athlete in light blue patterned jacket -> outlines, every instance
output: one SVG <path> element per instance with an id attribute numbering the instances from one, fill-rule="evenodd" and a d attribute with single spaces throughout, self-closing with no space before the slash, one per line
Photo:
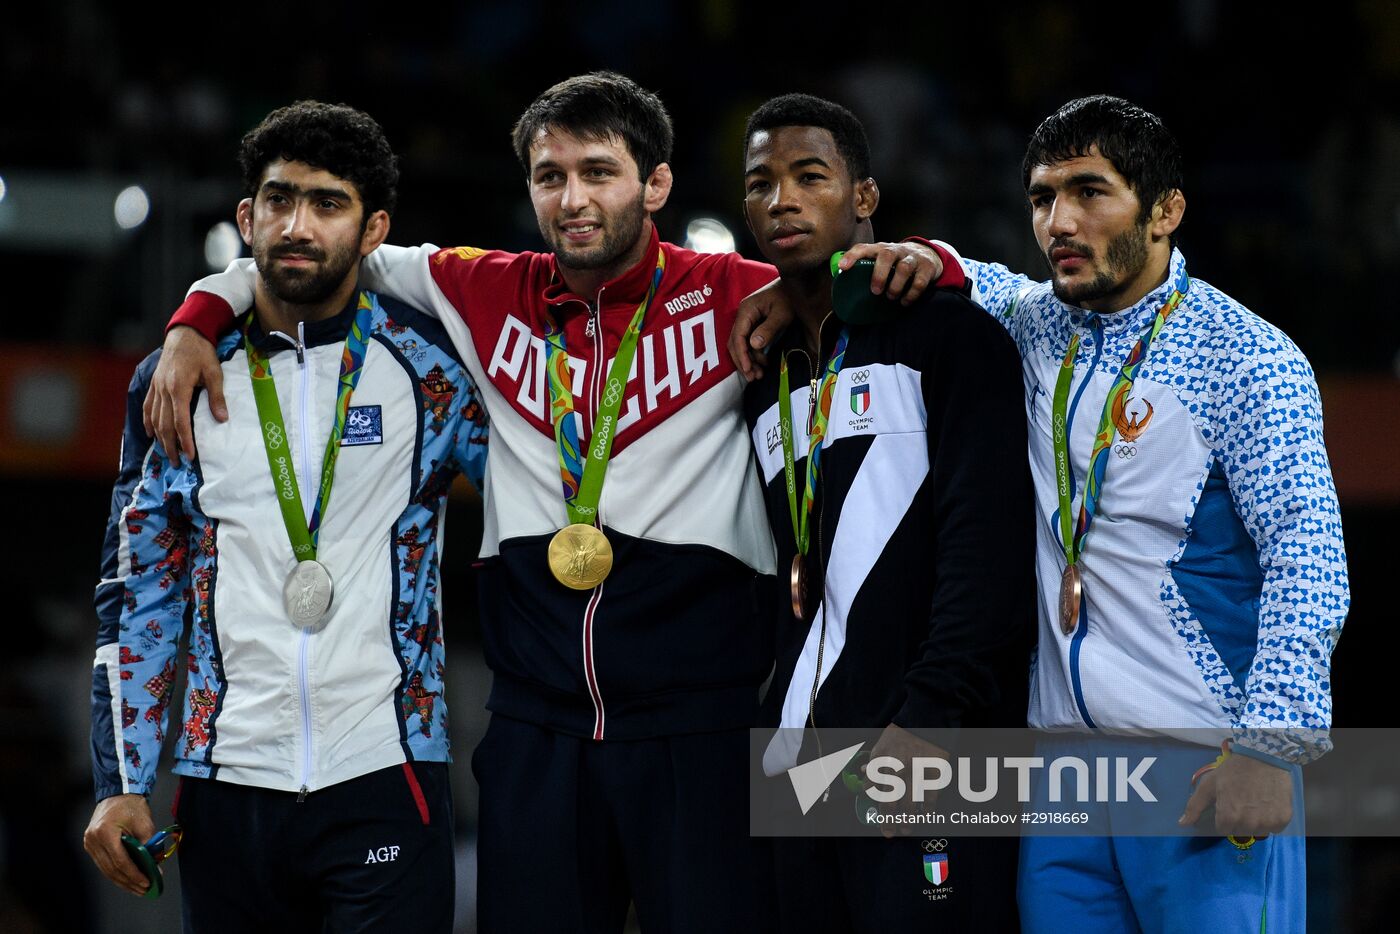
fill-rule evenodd
<path id="1" fill-rule="evenodd" d="M 1285 334 L 1209 284 L 1192 278 L 1184 297 L 1149 350 L 1116 422 L 1098 512 L 1079 563 L 1084 591 L 1079 623 L 1067 637 L 1060 629 L 1057 599 L 1065 562 L 1060 540 L 1052 406 L 1057 378 L 1070 338 L 1080 336 L 1066 415 L 1071 492 L 1077 510 L 1103 403 L 1124 359 L 1187 269 L 1181 251 L 1172 251 L 1168 280 L 1128 308 L 1109 315 L 1061 303 L 1050 283 L 1036 283 L 999 265 L 963 260 L 976 300 L 1002 320 L 1021 350 L 1040 516 L 1039 575 L 1042 581 L 1042 632 L 1029 715 L 1032 727 L 1233 727 L 1237 751 L 1248 747 L 1289 762 L 1307 761 L 1325 748 L 1325 740 L 1308 734 L 1329 728 L 1331 712 L 1329 663 L 1348 605 L 1347 574 L 1336 497 L 1323 440 L 1321 402 L 1309 362 Z"/>
<path id="2" fill-rule="evenodd" d="M 997 264 L 961 260 L 975 299 L 1001 320 L 1020 347 L 1037 503 L 1041 621 L 1029 716 L 1033 727 L 1175 730 L 1210 727 L 1231 738 L 1233 753 L 1186 806 L 1188 823 L 1213 801 L 1221 824 L 1235 823 L 1245 836 L 1228 838 L 1028 838 L 1023 841 L 1020 901 L 1028 931 L 1238 929 L 1301 930 L 1304 921 L 1303 840 L 1279 835 L 1250 846 L 1248 834 L 1279 830 L 1301 807 L 1298 765 L 1326 751 L 1331 715 L 1329 663 L 1348 607 L 1347 571 L 1336 494 L 1323 441 L 1321 403 L 1312 369 L 1286 335 L 1216 288 L 1191 276 L 1172 239 L 1185 208 L 1176 145 L 1158 119 L 1121 100 L 1099 96 L 1069 103 L 1044 123 L 1032 139 L 1024 176 L 1037 240 L 1052 268 L 1052 281 L 1039 283 Z M 1074 559 L 1083 599 L 1060 606 L 1067 563 L 1060 485 L 1064 479 L 1077 530 L 1100 419 L 1097 504 Z M 1125 387 L 1118 374 L 1136 355 L 1135 378 Z"/>

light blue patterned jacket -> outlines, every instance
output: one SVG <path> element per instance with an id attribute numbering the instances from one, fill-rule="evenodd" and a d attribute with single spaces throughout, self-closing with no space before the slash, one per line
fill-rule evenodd
<path id="1" fill-rule="evenodd" d="M 1020 348 L 1038 512 L 1037 574 L 1040 584 L 1040 639 L 1032 677 L 1030 720 L 1035 727 L 1174 730 L 1215 727 L 1246 751 L 1291 762 L 1304 762 L 1326 751 L 1331 709 L 1329 665 L 1349 604 L 1347 569 L 1336 493 L 1323 440 L 1321 402 L 1310 364 L 1285 334 L 1203 280 L 1191 280 L 1187 295 L 1151 347 L 1115 429 L 1099 509 L 1081 558 L 1085 597 L 1078 626 L 1066 637 L 1059 627 L 1057 597 L 1065 562 L 1059 534 L 1051 413 L 1056 376 L 1073 332 L 1081 335 L 1067 411 L 1073 506 L 1078 513 L 1087 463 L 1108 392 L 1125 358 L 1169 294 L 1186 261 L 1174 250 L 1167 281 L 1132 307 L 1116 314 L 1097 314 L 1061 303 L 1050 287 L 995 264 L 963 260 L 974 298 L 1002 321 Z"/>

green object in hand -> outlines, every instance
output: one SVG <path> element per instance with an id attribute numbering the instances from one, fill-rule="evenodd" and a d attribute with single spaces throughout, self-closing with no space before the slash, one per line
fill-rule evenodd
<path id="1" fill-rule="evenodd" d="M 830 266 L 833 277 L 832 296 L 832 309 L 837 317 L 848 324 L 863 325 L 883 323 L 896 317 L 900 310 L 899 304 L 882 295 L 871 294 L 870 290 L 875 261 L 871 259 L 859 259 L 843 272 L 839 268 L 839 262 L 844 255 L 844 251 L 832 254 Z"/>
<path id="2" fill-rule="evenodd" d="M 178 825 L 172 825 L 159 831 L 144 843 L 129 834 L 122 834 L 121 841 L 128 854 L 151 883 L 143 897 L 150 899 L 158 898 L 163 892 L 163 874 L 158 865 L 175 852 L 182 837 L 182 828 Z"/>

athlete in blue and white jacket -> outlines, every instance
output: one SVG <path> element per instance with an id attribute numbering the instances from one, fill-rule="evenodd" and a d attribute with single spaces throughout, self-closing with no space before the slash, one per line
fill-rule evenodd
<path id="1" fill-rule="evenodd" d="M 1086 311 L 1058 300 L 1049 282 L 1037 283 L 998 264 L 961 260 L 976 300 L 1003 322 L 1021 351 L 1038 513 L 1041 639 L 1032 681 L 1030 720 L 1032 727 L 1231 728 L 1238 744 L 1292 763 L 1305 761 L 1326 749 L 1322 742 L 1300 742 L 1298 736 L 1329 729 L 1331 714 L 1329 661 L 1348 606 L 1347 572 L 1336 496 L 1322 435 L 1321 405 L 1312 368 L 1287 336 L 1214 287 L 1196 278 L 1142 363 L 1123 417 L 1135 439 L 1127 442 L 1120 428 L 1110 455 L 1103 495 L 1082 559 L 1086 614 L 1070 636 L 1061 634 L 1055 602 L 1064 562 L 1060 541 L 1051 409 L 1057 375 L 1072 333 L 1082 337 L 1066 415 L 1073 501 L 1076 511 L 1103 401 L 1125 357 L 1168 295 L 1186 260 L 1174 250 L 1167 280 L 1128 309 L 1108 315 Z"/>
<path id="2" fill-rule="evenodd" d="M 999 265 L 962 261 L 974 298 L 1005 324 L 1021 353 L 1037 514 L 1040 638 L 1031 684 L 1030 723 L 1046 729 L 1166 733 L 1197 742 L 1232 740 L 1215 764 L 1203 748 L 1155 743 L 1161 801 L 1213 837 L 1152 836 L 1030 837 L 1023 841 L 1017 895 L 1025 932 L 1240 930 L 1302 931 L 1306 921 L 1305 851 L 1301 837 L 1277 832 L 1301 826 L 1301 764 L 1327 751 L 1331 716 L 1329 663 L 1348 607 L 1347 573 L 1337 500 L 1323 441 L 1320 397 L 1309 362 L 1284 334 L 1205 281 L 1191 278 L 1172 240 L 1185 210 L 1178 145 L 1158 118 L 1120 99 L 1100 96 L 1072 101 L 1042 123 L 1032 137 L 1022 168 L 1033 228 L 1053 279 L 1038 284 Z M 1067 473 L 1069 506 L 1078 514 L 1101 416 L 1111 427 L 1098 507 L 1078 556 L 1084 599 L 1062 627 L 1056 599 L 1067 560 L 1060 530 L 1061 476 Z M 1109 393 L 1128 357 L 1178 290 L 1183 294 L 1139 363 L 1127 397 Z M 1060 406 L 1054 402 L 1061 372 L 1069 378 Z M 1198 820 L 1212 803 L 1215 819 Z"/>
<path id="3" fill-rule="evenodd" d="M 115 487 L 96 602 L 100 622 L 92 685 L 94 774 L 97 798 L 151 792 L 172 698 L 181 635 L 189 626 L 188 685 L 175 753 L 174 773 L 282 791 L 310 792 L 401 762 L 448 762 L 439 584 L 443 516 L 449 484 L 461 472 L 480 488 L 485 468 L 487 423 L 472 382 L 439 323 L 389 298 L 376 298 L 363 370 L 353 395 L 318 555 L 335 573 L 334 602 L 320 631 L 298 630 L 287 620 L 281 588 L 294 563 L 268 470 L 240 327 L 218 344 L 231 419 L 218 423 L 201 395 L 193 412 L 198 459 L 175 462 L 144 432 L 141 406 L 160 351 L 140 364 L 130 386 L 119 479 Z M 313 503 L 332 420 L 342 349 L 356 309 L 354 300 L 340 315 L 306 324 L 295 342 L 264 333 L 255 321 L 249 335 L 269 358 L 304 504 Z"/>
<path id="4" fill-rule="evenodd" d="M 160 877 L 142 874 L 125 844 L 156 832 L 148 804 L 178 670 L 184 666 L 187 687 L 181 728 L 173 731 L 182 908 L 187 928 L 204 932 L 264 930 L 451 930 L 454 865 L 438 565 L 448 487 L 460 472 L 483 484 L 487 419 L 473 384 L 441 326 L 416 310 L 358 287 L 362 262 L 388 236 L 398 177 L 395 155 L 373 117 L 346 106 L 300 101 L 274 111 L 244 137 L 238 150 L 245 194 L 234 214 L 256 264 L 254 311 L 211 349 L 207 378 L 231 397 L 230 413 L 215 415 L 214 391 L 180 404 L 194 424 L 178 448 L 159 445 L 146 433 L 142 402 L 159 366 L 156 354 L 141 364 L 130 388 L 123 450 L 96 601 L 100 621 L 92 680 L 92 750 L 96 804 L 83 846 L 107 879 L 133 895 L 160 891 Z M 285 595 L 299 556 L 316 558 L 321 578 L 289 604 Z M 309 620 L 299 611 L 309 595 L 321 612 Z"/>

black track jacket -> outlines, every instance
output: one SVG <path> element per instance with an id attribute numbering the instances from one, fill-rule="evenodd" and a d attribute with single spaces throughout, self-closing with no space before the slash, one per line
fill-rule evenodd
<path id="1" fill-rule="evenodd" d="M 809 568 L 822 592 L 821 606 L 810 625 L 796 620 L 786 603 L 773 609 L 777 627 L 777 667 L 762 710 L 764 726 L 879 727 L 891 722 L 911 729 L 971 726 L 1024 726 L 1029 663 L 1036 630 L 1032 485 L 1028 467 L 1024 392 L 1019 352 L 993 317 L 959 292 L 937 291 L 890 323 L 853 328 L 834 392 L 811 525 Z M 778 410 L 779 364 L 774 352 L 763 378 L 747 387 L 744 402 L 784 583 L 796 548 L 786 491 Z M 794 326 L 775 350 L 788 353 L 799 510 L 808 444 L 805 432 L 812 366 L 822 365 L 801 347 L 801 330 Z M 843 324 L 832 315 L 822 328 L 823 360 L 830 356 Z"/>

